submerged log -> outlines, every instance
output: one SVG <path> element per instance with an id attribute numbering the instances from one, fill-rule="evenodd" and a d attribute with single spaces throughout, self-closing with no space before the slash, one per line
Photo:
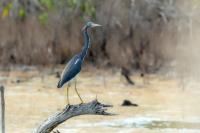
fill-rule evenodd
<path id="1" fill-rule="evenodd" d="M 106 112 L 106 111 L 108 107 L 112 107 L 112 105 L 107 105 L 100 103 L 96 100 L 93 101 L 88 103 L 87 103 L 75 105 L 66 106 L 63 110 L 57 113 L 52 116 L 51 116 L 40 125 L 34 132 L 35 133 L 49 133 L 56 127 L 60 124 L 69 119 L 76 116 L 89 114 L 90 115 L 113 115 L 113 114 Z"/>

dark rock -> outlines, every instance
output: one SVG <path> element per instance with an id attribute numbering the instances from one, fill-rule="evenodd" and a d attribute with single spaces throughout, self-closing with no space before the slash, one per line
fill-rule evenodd
<path id="1" fill-rule="evenodd" d="M 18 79 L 17 78 L 16 83 L 20 83 L 21 81 L 22 80 Z"/>
<path id="2" fill-rule="evenodd" d="M 138 104 L 133 103 L 129 100 L 124 100 L 122 104 L 120 105 L 123 106 L 136 106 L 137 108 Z"/>

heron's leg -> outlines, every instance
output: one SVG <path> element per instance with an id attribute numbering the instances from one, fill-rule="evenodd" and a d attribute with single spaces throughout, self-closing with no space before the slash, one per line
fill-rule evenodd
<path id="1" fill-rule="evenodd" d="M 68 98 L 64 100 L 66 101 L 64 101 L 68 107 L 69 104 L 70 106 L 69 99 L 69 93 L 70 83 L 67 83 L 67 91 L 65 87 L 64 89 L 65 94 L 64 92 L 65 95 L 65 99 L 66 97 Z"/>
<path id="2" fill-rule="evenodd" d="M 80 96 L 80 95 L 77 90 L 76 85 L 76 77 L 75 80 L 75 90 L 78 96 L 81 101 L 82 104 L 83 102 L 83 101 L 81 97 Z"/>
<path id="3" fill-rule="evenodd" d="M 68 83 L 67 88 L 67 105 L 70 105 L 69 98 L 69 91 L 70 83 Z"/>

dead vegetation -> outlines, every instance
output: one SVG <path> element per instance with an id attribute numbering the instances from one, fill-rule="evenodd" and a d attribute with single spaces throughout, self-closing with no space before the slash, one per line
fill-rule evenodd
<path id="1" fill-rule="evenodd" d="M 24 1 L 20 0 L 12 1 L 8 1 L 2 0 L 2 11 L 0 29 L 0 59 L 1 65 L 18 64 L 34 65 L 35 64 L 45 65 L 52 64 L 60 64 L 64 63 L 73 55 L 81 50 L 82 44 L 82 38 L 80 30 L 84 23 L 88 20 L 94 21 L 103 25 L 103 30 L 92 31 L 92 47 L 87 58 L 87 60 L 101 67 L 101 66 L 112 65 L 120 67 L 126 67 L 126 69 L 139 69 L 144 72 L 154 72 L 160 68 L 165 62 L 172 59 L 171 55 L 174 51 L 177 44 L 178 37 L 178 32 L 183 31 L 184 28 L 177 26 L 183 21 L 187 24 L 187 17 L 180 8 L 179 4 L 188 2 L 177 0 L 138 0 L 100 0 L 102 1 L 92 0 L 83 1 L 75 0 L 76 3 L 68 3 L 72 0 L 64 0 L 60 1 L 50 0 L 36 0 L 30 0 Z M 3 14 L 5 8 L 12 2 L 12 7 L 7 15 Z M 53 4 L 45 5 L 45 1 L 53 2 Z M 21 15 L 15 12 L 21 12 Z"/>

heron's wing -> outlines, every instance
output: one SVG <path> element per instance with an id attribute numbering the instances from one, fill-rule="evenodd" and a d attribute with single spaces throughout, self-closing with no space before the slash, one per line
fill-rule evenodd
<path id="1" fill-rule="evenodd" d="M 78 55 L 75 55 L 67 64 L 64 69 L 61 75 L 61 77 L 58 83 L 57 87 L 60 88 L 68 81 L 72 79 L 70 78 L 73 78 L 80 70 L 80 66 L 75 64 L 79 63 L 77 64 L 82 63 L 79 61 L 81 61 Z"/>
<path id="2" fill-rule="evenodd" d="M 61 75 L 61 79 L 60 80 L 62 80 L 62 78 L 63 78 L 65 74 L 66 76 L 68 72 L 73 64 L 77 57 L 77 55 L 76 55 L 71 59 L 70 60 L 65 67 Z"/>
<path id="3" fill-rule="evenodd" d="M 71 67 L 73 57 L 67 64 L 61 74 L 61 76 L 57 86 L 57 88 L 61 88 L 63 85 L 63 81 L 65 74 L 67 74 L 69 70 L 70 66 Z"/>

